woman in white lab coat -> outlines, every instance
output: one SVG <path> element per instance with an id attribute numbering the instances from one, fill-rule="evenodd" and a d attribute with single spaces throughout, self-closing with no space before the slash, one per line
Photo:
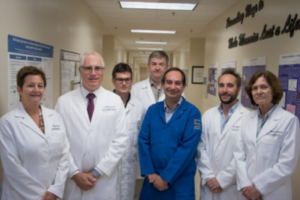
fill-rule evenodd
<path id="1" fill-rule="evenodd" d="M 291 182 L 290 178 L 295 169 L 299 153 L 299 121 L 296 116 L 282 109 L 278 104 L 283 95 L 281 83 L 277 77 L 272 73 L 268 71 L 262 71 L 254 73 L 245 87 L 245 90 L 250 99 L 252 104 L 260 108 L 244 116 L 242 121 L 241 132 L 237 139 L 237 144 L 235 148 L 234 155 L 236 162 L 238 190 L 242 190 L 243 194 L 246 199 L 255 200 L 259 199 L 268 200 L 292 200 Z"/>
<path id="2" fill-rule="evenodd" d="M 62 198 L 65 182 L 69 168 L 68 159 L 69 145 L 66 136 L 64 126 L 60 117 L 55 111 L 46 108 L 40 105 L 45 90 L 46 82 L 45 73 L 36 68 L 31 66 L 29 67 L 24 67 L 17 73 L 17 88 L 21 101 L 17 107 L 2 117 L 0 123 L 0 152 L 3 169 L 2 182 L 2 189 L 1 200 L 53 200 L 58 198 Z"/>

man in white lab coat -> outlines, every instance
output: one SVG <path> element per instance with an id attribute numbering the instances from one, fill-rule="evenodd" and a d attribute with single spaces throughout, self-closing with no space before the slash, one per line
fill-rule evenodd
<path id="1" fill-rule="evenodd" d="M 149 106 L 159 101 L 163 101 L 165 98 L 164 92 L 161 86 L 162 86 L 161 81 L 164 73 L 169 67 L 169 59 L 167 54 L 163 51 L 155 51 L 150 54 L 150 55 L 148 59 L 148 70 L 150 74 L 148 78 L 133 85 L 132 90 L 132 95 L 134 96 L 142 102 L 145 109 L 147 110 Z"/>
<path id="2" fill-rule="evenodd" d="M 233 68 L 227 68 L 218 79 L 218 93 L 221 103 L 219 106 L 212 108 L 205 112 L 202 122 L 203 129 L 201 140 L 198 147 L 197 156 L 198 169 L 201 177 L 200 192 L 200 200 L 236 200 L 242 198 L 242 193 L 237 191 L 236 180 L 236 175 L 235 164 L 233 155 L 234 145 L 236 140 L 235 138 L 241 127 L 241 119 L 244 114 L 250 112 L 246 109 L 245 109 L 237 99 L 239 93 L 241 88 L 241 78 L 239 74 L 237 74 Z"/>
<path id="3" fill-rule="evenodd" d="M 145 111 L 141 102 L 130 94 L 130 90 L 132 85 L 132 71 L 131 67 L 127 64 L 123 63 L 118 63 L 114 68 L 112 74 L 112 82 L 115 87 L 114 92 L 121 97 L 125 108 L 127 128 L 127 132 L 129 136 L 128 143 L 127 147 L 120 166 L 121 182 L 121 200 L 134 200 L 134 195 L 136 178 L 136 174 L 138 159 L 138 136 L 140 128 L 141 123 L 144 117 Z"/>
<path id="4" fill-rule="evenodd" d="M 69 200 L 90 200 L 95 199 L 116 200 L 120 199 L 119 175 L 118 165 L 126 149 L 128 137 L 125 120 L 125 109 L 120 97 L 113 93 L 104 89 L 101 85 L 104 72 L 104 60 L 97 52 L 88 52 L 82 56 L 79 70 L 82 80 L 82 86 L 60 97 L 55 108 L 61 115 L 65 124 L 70 145 L 70 163 L 69 180 L 67 178 L 64 199 Z"/>

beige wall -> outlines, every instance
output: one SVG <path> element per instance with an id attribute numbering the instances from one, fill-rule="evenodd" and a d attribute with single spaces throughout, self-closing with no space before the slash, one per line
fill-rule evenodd
<path id="1" fill-rule="evenodd" d="M 202 107 L 203 103 L 203 94 L 202 96 L 204 86 L 201 84 L 191 84 L 192 70 L 192 66 L 204 66 L 204 58 L 205 40 L 197 38 L 192 38 L 187 41 L 176 49 L 173 53 L 173 66 L 182 69 L 188 69 L 187 82 L 187 86 L 184 91 L 186 99 L 197 107 L 203 115 Z M 195 183 L 196 199 L 199 199 L 200 195 L 200 177 L 198 171 L 195 178 Z"/>
<path id="2" fill-rule="evenodd" d="M 0 93 L 5 94 L 1 97 L 0 104 L 0 117 L 8 111 L 8 99 L 6 94 L 8 94 L 8 67 L 7 39 L 9 34 L 32 40 L 54 46 L 54 57 L 53 64 L 54 68 L 53 77 L 53 104 L 54 106 L 60 94 L 60 54 L 60 50 L 63 49 L 77 52 L 81 54 L 87 51 L 97 51 L 101 53 L 102 43 L 102 36 L 103 32 L 102 23 L 96 15 L 91 10 L 83 0 L 66 0 L 62 1 L 54 0 L 50 1 L 44 0 L 0 0 L 0 61 L 1 65 L 0 84 L 1 84 Z"/>
<path id="3" fill-rule="evenodd" d="M 265 24 L 269 27 L 274 25 L 283 28 L 289 14 L 298 14 L 298 20 L 299 16 L 300 0 L 264 0 L 264 8 L 256 13 L 254 18 L 251 17 L 245 18 L 243 24 L 237 24 L 227 29 L 225 27 L 225 22 L 228 17 L 232 18 L 236 17 L 237 12 L 244 12 L 245 6 L 248 4 L 255 4 L 259 2 L 259 0 L 241 0 L 218 18 L 212 23 L 208 25 L 206 33 L 205 52 L 205 75 L 208 76 L 208 65 L 213 62 L 218 62 L 219 65 L 218 74 L 221 74 L 221 63 L 224 61 L 233 60 L 237 60 L 237 71 L 242 73 L 242 65 L 243 59 L 266 56 L 267 60 L 267 64 L 266 69 L 271 71 L 277 75 L 278 71 L 279 55 L 291 53 L 300 53 L 300 47 L 299 43 L 300 39 L 300 30 L 296 31 L 291 39 L 288 34 L 284 34 L 243 46 L 239 46 L 232 49 L 228 49 L 228 40 L 230 37 L 239 36 L 240 33 L 244 33 L 249 36 L 256 32 L 261 33 Z M 300 166 L 299 163 L 292 178 L 293 192 L 293 199 L 296 200 L 300 199 L 300 192 L 298 184 L 300 181 Z M 219 100 L 217 96 L 208 95 L 207 99 L 205 96 L 205 90 L 202 91 L 203 101 L 203 108 L 202 112 L 210 108 L 219 104 Z"/>
<path id="4" fill-rule="evenodd" d="M 112 71 L 115 65 L 120 62 L 127 62 L 127 51 L 125 47 L 112 35 L 104 35 L 103 38 L 102 55 L 105 61 L 105 70 L 103 79 L 102 84 L 103 87 L 111 91 L 115 88 L 114 87 L 111 81 L 112 77 Z"/>

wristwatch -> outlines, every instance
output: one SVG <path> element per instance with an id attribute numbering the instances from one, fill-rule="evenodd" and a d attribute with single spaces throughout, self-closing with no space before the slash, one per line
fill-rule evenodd
<path id="1" fill-rule="evenodd" d="M 93 176 L 93 177 L 98 178 L 100 177 L 100 175 L 98 171 L 94 169 L 92 172 Z"/>

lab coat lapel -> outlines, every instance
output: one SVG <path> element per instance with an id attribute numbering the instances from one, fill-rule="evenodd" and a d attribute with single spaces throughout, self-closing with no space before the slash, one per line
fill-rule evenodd
<path id="1" fill-rule="evenodd" d="M 25 110 L 22 104 L 23 103 L 19 103 L 19 105 L 17 109 L 16 110 L 15 115 L 16 119 L 19 119 L 19 122 L 27 128 L 30 129 L 37 134 L 43 138 L 46 139 L 45 135 L 42 132 L 33 120 L 28 114 Z M 26 130 L 23 131 L 26 132 Z"/>
<path id="2" fill-rule="evenodd" d="M 134 105 L 131 101 L 130 99 L 129 102 L 128 102 L 126 107 L 125 110 L 126 116 L 128 116 L 132 107 L 134 107 Z"/>
<path id="3" fill-rule="evenodd" d="M 271 115 L 269 119 L 267 119 L 267 120 L 260 132 L 257 138 L 257 142 L 259 141 L 261 137 L 262 137 L 268 133 L 275 128 L 276 128 L 276 127 L 281 116 L 280 113 L 281 115 L 281 109 L 282 109 L 279 104 L 275 109 Z M 259 112 L 259 111 L 260 110 L 256 111 Z"/>
<path id="4" fill-rule="evenodd" d="M 81 92 L 80 86 L 79 88 L 77 88 L 73 94 L 73 99 L 77 106 L 79 110 L 82 114 L 82 118 L 84 118 L 84 122 L 85 121 L 89 124 L 90 124 L 89 115 L 88 117 L 87 109 L 87 105 L 86 100 L 83 96 Z"/>
<path id="5" fill-rule="evenodd" d="M 242 108 L 240 102 L 239 104 L 235 111 L 225 126 L 221 135 L 221 139 L 220 139 L 221 141 L 224 137 L 229 131 L 236 122 L 241 118 L 243 114 L 243 110 L 240 108 Z"/>
<path id="6" fill-rule="evenodd" d="M 148 98 L 150 98 L 151 102 L 155 103 L 156 101 L 154 97 L 152 89 L 150 83 L 150 78 L 146 79 L 146 81 L 143 87 L 142 86 L 143 91 L 147 94 Z"/>
<path id="7" fill-rule="evenodd" d="M 256 136 L 257 128 L 258 116 L 257 109 L 255 112 L 251 112 L 249 120 L 245 125 L 246 127 L 242 129 L 248 130 L 252 131 L 246 136 L 250 138 L 250 141 L 252 141 L 255 147 L 256 145 L 256 138 L 257 140 Z"/>
<path id="8" fill-rule="evenodd" d="M 95 124 L 99 123 L 99 121 L 98 121 L 101 116 L 101 111 L 102 113 L 103 107 L 103 106 L 108 104 L 104 103 L 107 101 L 106 92 L 104 88 L 102 87 L 100 87 L 99 96 L 97 96 L 97 101 L 95 105 L 92 119 L 91 123 L 91 127 Z"/>
<path id="9" fill-rule="evenodd" d="M 45 129 L 45 135 L 49 134 L 51 131 L 53 123 L 53 112 L 52 112 L 48 109 L 44 108 L 46 107 L 41 106 L 44 123 Z"/>

